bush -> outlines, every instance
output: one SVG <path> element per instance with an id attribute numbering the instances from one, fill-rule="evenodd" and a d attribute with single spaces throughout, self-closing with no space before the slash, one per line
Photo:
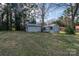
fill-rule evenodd
<path id="1" fill-rule="evenodd" d="M 16 29 L 14 28 L 12 28 L 12 31 L 16 31 Z"/>
<path id="2" fill-rule="evenodd" d="M 75 32 L 74 28 L 73 28 L 69 26 L 67 26 L 65 30 L 66 32 L 66 34 L 75 34 Z"/>
<path id="3" fill-rule="evenodd" d="M 6 25 L 2 24 L 4 25 L 0 25 L 0 31 L 6 31 L 7 29 Z"/>

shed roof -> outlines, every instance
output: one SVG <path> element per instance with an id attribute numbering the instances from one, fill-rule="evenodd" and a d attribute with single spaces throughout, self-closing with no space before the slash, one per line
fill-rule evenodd
<path id="1" fill-rule="evenodd" d="M 44 26 L 45 27 L 56 26 L 58 24 L 52 24 Z"/>
<path id="2" fill-rule="evenodd" d="M 37 24 L 27 24 L 27 26 L 38 27 L 42 26 L 41 25 Z"/>

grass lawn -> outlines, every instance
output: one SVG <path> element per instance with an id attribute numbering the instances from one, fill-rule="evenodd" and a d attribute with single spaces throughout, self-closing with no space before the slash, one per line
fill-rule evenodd
<path id="1" fill-rule="evenodd" d="M 0 55 L 6 56 L 4 55 L 9 56 L 7 55 L 15 56 L 13 55 L 17 56 L 21 56 L 19 55 L 23 56 L 27 56 L 25 55 L 30 56 L 31 55 L 32 56 L 36 56 L 34 55 L 41 56 L 39 55 L 43 56 L 41 55 L 51 56 L 60 55 L 58 56 L 63 55 L 79 55 L 79 34 L 75 35 L 69 35 L 63 34 L 59 33 L 61 34 L 46 33 L 30 33 L 22 32 L 18 31 L 12 32 L 1 31 L 0 34 Z"/>

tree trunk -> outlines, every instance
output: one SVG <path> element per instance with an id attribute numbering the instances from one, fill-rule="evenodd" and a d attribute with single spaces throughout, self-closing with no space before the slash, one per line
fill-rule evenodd
<path id="1" fill-rule="evenodd" d="M 7 8 L 7 15 L 6 13 L 7 17 L 6 15 L 7 21 L 6 19 L 7 23 L 6 21 L 7 29 L 8 31 L 9 29 L 9 17 L 8 6 Z"/>
<path id="2" fill-rule="evenodd" d="M 73 35 L 74 33 L 75 35 L 75 25 L 74 20 L 78 10 L 79 4 L 77 2 L 75 5 L 75 9 L 71 6 L 72 17 L 71 20 L 71 27 L 74 31 Z"/>
<path id="3" fill-rule="evenodd" d="M 44 30 L 44 23 L 45 11 L 45 6 L 43 2 L 42 9 L 42 13 L 41 17 L 42 19 L 41 28 L 41 32 L 45 31 Z"/>

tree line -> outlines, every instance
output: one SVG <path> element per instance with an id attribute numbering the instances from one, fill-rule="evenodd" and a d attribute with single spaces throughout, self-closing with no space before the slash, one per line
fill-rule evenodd
<path id="1" fill-rule="evenodd" d="M 69 20 L 68 21 L 68 25 L 67 23 L 66 26 L 65 26 L 67 30 L 67 33 L 69 30 L 71 34 L 75 34 L 75 25 L 74 21 L 76 16 L 78 13 L 79 4 L 77 3 L 65 3 L 67 4 L 64 3 L 60 4 L 59 2 L 58 4 L 52 3 L 7 3 L 3 4 L 0 4 L 0 30 L 13 30 L 14 29 L 18 31 L 19 30 L 25 30 L 25 23 L 28 22 L 32 23 L 36 23 L 36 20 L 40 19 L 41 21 L 41 31 L 42 33 L 44 28 L 45 22 L 44 20 L 47 18 L 48 18 L 50 12 L 54 12 L 54 10 L 55 10 L 62 7 L 63 9 L 63 6 L 68 8 L 64 11 L 64 15 L 65 19 Z M 62 18 L 61 16 L 60 20 Z M 63 24 L 62 22 L 61 26 Z"/>
<path id="2" fill-rule="evenodd" d="M 34 11 L 37 6 L 35 5 L 37 4 L 31 4 L 33 3 L 29 4 L 23 4 L 19 3 L 21 4 L 11 3 L 7 3 L 3 5 L 1 3 L 1 12 L 0 17 L 1 15 L 0 22 L 0 30 L 12 30 L 12 28 L 15 28 L 17 30 L 24 30 L 24 26 L 26 21 L 30 21 L 31 19 L 31 22 L 35 22 L 35 17 L 34 19 L 35 16 L 30 12 Z"/>
<path id="3" fill-rule="evenodd" d="M 68 34 L 75 34 L 76 30 L 75 29 L 75 25 L 78 24 L 79 24 L 78 20 L 79 18 L 79 4 L 77 3 L 71 3 L 64 5 L 67 7 L 66 10 L 64 10 L 63 16 L 59 17 L 59 20 L 55 21 L 54 23 L 55 23 L 63 27 L 65 27 L 65 32 Z"/>
<path id="4" fill-rule="evenodd" d="M 57 7 L 57 4 L 55 4 L 49 3 L 51 4 L 45 3 L 7 3 L 3 4 L 0 4 L 1 7 L 0 8 L 1 9 L 0 14 L 0 30 L 12 30 L 14 28 L 17 30 L 25 30 L 25 23 L 28 22 L 32 23 L 36 23 L 36 19 L 40 19 L 41 21 L 41 32 L 43 32 L 44 22 L 45 24 L 44 20 L 47 18 L 49 11 L 50 13 L 51 7 L 52 9 L 54 5 L 55 6 Z"/>

